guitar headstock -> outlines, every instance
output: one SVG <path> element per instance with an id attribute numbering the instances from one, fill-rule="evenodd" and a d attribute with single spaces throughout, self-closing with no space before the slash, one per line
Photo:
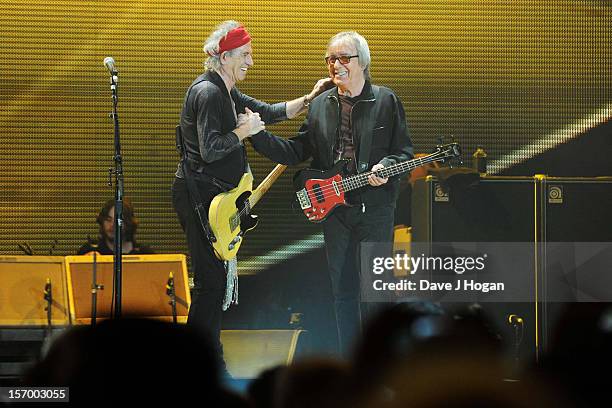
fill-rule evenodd
<path id="1" fill-rule="evenodd" d="M 461 155 L 461 149 L 459 143 L 455 142 L 441 145 L 437 145 L 435 152 L 432 154 L 435 155 L 437 160 L 445 162 Z"/>

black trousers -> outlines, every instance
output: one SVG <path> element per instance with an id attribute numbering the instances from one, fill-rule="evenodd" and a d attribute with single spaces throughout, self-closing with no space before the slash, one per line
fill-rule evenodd
<path id="1" fill-rule="evenodd" d="M 360 290 L 360 242 L 368 242 L 391 243 L 393 239 L 394 206 L 384 206 L 368 207 L 358 206 L 337 208 L 323 224 L 325 244 L 334 300 L 340 354 L 348 357 L 356 337 L 361 334 L 362 322 L 362 316 Z"/>
<path id="2" fill-rule="evenodd" d="M 183 230 L 185 232 L 194 275 L 194 286 L 192 303 L 189 312 L 187 324 L 212 337 L 212 341 L 220 357 L 222 358 L 222 347 L 220 341 L 222 310 L 226 281 L 226 274 L 224 263 L 215 256 L 213 248 L 205 236 L 190 199 L 186 180 L 175 178 L 172 188 L 172 197 L 173 205 Z M 198 180 L 197 185 L 207 213 L 212 199 L 222 191 L 218 187 Z"/>

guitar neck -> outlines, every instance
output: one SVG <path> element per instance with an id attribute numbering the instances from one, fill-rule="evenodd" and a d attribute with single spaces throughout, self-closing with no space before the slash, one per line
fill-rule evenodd
<path id="1" fill-rule="evenodd" d="M 251 208 L 253 208 L 263 196 L 267 192 L 271 186 L 278 178 L 284 171 L 287 167 L 286 165 L 278 164 L 258 186 L 252 193 L 248 200 Z"/>
<path id="2" fill-rule="evenodd" d="M 434 153 L 427 156 L 406 161 L 395 164 L 375 172 L 371 171 L 348 177 L 342 180 L 342 185 L 345 192 L 357 189 L 368 185 L 368 178 L 371 174 L 375 173 L 379 176 L 384 178 L 391 177 L 410 171 L 425 164 L 439 160 L 442 158 L 438 153 Z"/>

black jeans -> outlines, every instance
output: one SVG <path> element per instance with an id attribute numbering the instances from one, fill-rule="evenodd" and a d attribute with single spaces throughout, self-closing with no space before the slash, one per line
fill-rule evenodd
<path id="1" fill-rule="evenodd" d="M 333 294 L 338 334 L 339 348 L 341 355 L 348 356 L 354 341 L 361 332 L 360 277 L 360 242 L 393 242 L 393 231 L 394 209 L 392 205 L 386 206 L 366 207 L 358 206 L 337 208 L 324 223 L 324 236 Z"/>
<path id="2" fill-rule="evenodd" d="M 224 263 L 217 258 L 211 245 L 203 232 L 189 197 L 189 193 L 186 180 L 175 178 L 172 188 L 172 197 L 173 205 L 183 230 L 185 232 L 194 275 L 194 294 L 189 312 L 187 324 L 212 337 L 213 344 L 217 350 L 218 355 L 222 358 L 222 347 L 220 341 L 222 306 L 225 291 L 226 275 Z M 212 199 L 221 191 L 218 187 L 198 180 L 197 185 L 207 213 Z"/>

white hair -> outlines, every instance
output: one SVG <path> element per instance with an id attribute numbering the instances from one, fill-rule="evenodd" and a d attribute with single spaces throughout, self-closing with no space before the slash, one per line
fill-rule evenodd
<path id="1" fill-rule="evenodd" d="M 232 20 L 228 20 L 219 24 L 215 30 L 207 39 L 204 44 L 203 49 L 208 57 L 204 63 L 207 69 L 215 71 L 219 71 L 221 67 L 219 48 L 219 44 L 222 39 L 226 37 L 229 32 L 234 29 L 241 26 L 240 23 Z M 237 49 L 227 51 L 233 56 Z"/>
<path id="2" fill-rule="evenodd" d="M 344 31 L 333 36 L 329 41 L 327 45 L 327 50 L 333 45 L 337 43 L 348 43 L 354 46 L 359 57 L 358 58 L 359 64 L 364 70 L 364 75 L 366 79 L 370 79 L 370 74 L 369 70 L 371 59 L 368 43 L 364 37 L 355 31 Z"/>

